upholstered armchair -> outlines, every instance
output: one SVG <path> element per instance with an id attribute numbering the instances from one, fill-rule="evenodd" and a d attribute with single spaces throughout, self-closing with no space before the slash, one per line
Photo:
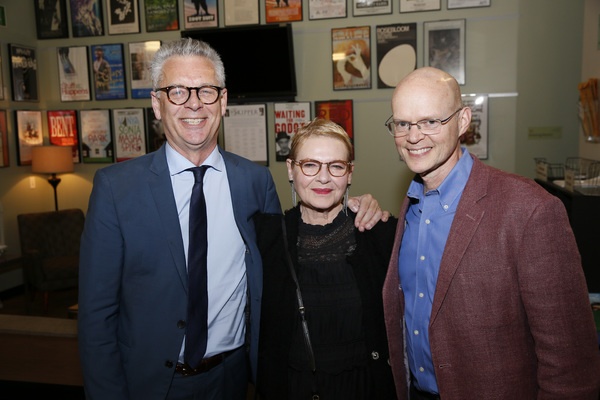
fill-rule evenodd
<path id="1" fill-rule="evenodd" d="M 78 286 L 79 253 L 80 239 L 84 224 L 84 215 L 81 209 L 69 209 L 58 211 L 17 215 L 23 263 L 23 273 L 28 312 L 36 292 L 43 292 L 43 312 L 47 312 L 49 292 L 71 288 Z"/>

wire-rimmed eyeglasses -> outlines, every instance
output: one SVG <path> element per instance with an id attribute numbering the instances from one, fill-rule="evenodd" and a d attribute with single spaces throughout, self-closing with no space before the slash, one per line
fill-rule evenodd
<path id="1" fill-rule="evenodd" d="M 447 123 L 459 112 L 464 108 L 461 107 L 445 119 L 437 119 L 431 118 L 422 120 L 412 123 L 405 121 L 399 121 L 393 120 L 393 116 L 389 117 L 385 124 L 390 134 L 394 137 L 402 137 L 407 135 L 413 125 L 417 127 L 420 132 L 425 135 L 431 135 L 439 133 L 441 131 L 441 127 Z"/>
<path id="2" fill-rule="evenodd" d="M 155 91 L 161 91 L 165 92 L 169 101 L 175 105 L 184 105 L 189 99 L 193 90 L 196 90 L 197 97 L 203 104 L 208 105 L 217 102 L 224 88 L 211 85 L 205 85 L 200 87 L 171 86 L 155 89 Z"/>
<path id="3" fill-rule="evenodd" d="M 305 159 L 300 161 L 292 160 L 293 163 L 299 166 L 303 174 L 307 176 L 315 176 L 320 172 L 322 165 L 326 165 L 328 171 L 331 176 L 336 177 L 341 177 L 345 175 L 351 171 L 352 162 L 337 160 L 325 163 L 315 160 L 309 159 Z"/>

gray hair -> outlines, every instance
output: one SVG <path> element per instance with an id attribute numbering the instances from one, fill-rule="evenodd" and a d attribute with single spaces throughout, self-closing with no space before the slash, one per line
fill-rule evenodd
<path id="1" fill-rule="evenodd" d="M 204 57 L 213 64 L 218 85 L 225 88 L 225 72 L 223 63 L 220 56 L 208 43 L 190 38 L 183 38 L 181 39 L 164 42 L 154 56 L 149 68 L 154 89 L 158 89 L 163 76 L 164 65 L 169 58 L 175 56 L 197 56 Z"/>

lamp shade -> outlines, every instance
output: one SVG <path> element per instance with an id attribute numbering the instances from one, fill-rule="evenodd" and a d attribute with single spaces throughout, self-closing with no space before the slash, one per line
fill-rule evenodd
<path id="1" fill-rule="evenodd" d="M 32 172 L 37 173 L 60 173 L 73 172 L 74 170 L 72 150 L 70 146 L 34 146 L 32 149 Z"/>

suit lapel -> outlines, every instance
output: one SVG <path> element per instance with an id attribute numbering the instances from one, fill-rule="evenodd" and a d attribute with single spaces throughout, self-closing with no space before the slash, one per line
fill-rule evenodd
<path id="1" fill-rule="evenodd" d="M 489 176 L 484 164 L 474 157 L 474 164 L 468 181 L 463 192 L 448 236 L 440 266 L 431 313 L 430 328 L 434 324 L 435 320 L 462 259 L 484 215 L 485 211 L 477 202 L 486 195 Z"/>
<path id="2" fill-rule="evenodd" d="M 181 230 L 177 213 L 177 207 L 175 203 L 170 175 L 166 159 L 165 144 L 156 153 L 149 169 L 151 173 L 148 180 L 149 186 L 156 205 L 160 220 L 165 232 L 165 238 L 173 259 L 175 267 L 180 277 L 184 288 L 187 293 L 187 274 Z"/>
<path id="3" fill-rule="evenodd" d="M 246 224 L 243 223 L 244 219 L 243 216 L 249 214 L 245 212 L 246 202 L 242 199 L 249 199 L 245 192 L 248 182 L 244 182 L 245 178 L 244 170 L 240 168 L 237 160 L 224 151 L 219 146 L 219 150 L 223 157 L 226 166 L 227 174 L 232 202 L 234 217 L 237 226 L 244 241 L 248 242 L 248 236 L 246 230 Z"/>

